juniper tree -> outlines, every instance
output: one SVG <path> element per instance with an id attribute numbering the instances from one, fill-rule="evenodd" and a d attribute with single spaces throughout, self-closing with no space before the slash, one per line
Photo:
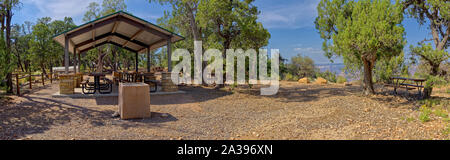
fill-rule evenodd
<path id="1" fill-rule="evenodd" d="M 361 0 L 357 1 L 349 0 L 322 0 L 318 6 L 318 16 L 315 21 L 316 27 L 324 41 L 323 46 L 326 55 L 330 58 L 335 55 L 343 57 L 344 63 L 348 66 L 356 66 L 364 69 L 364 92 L 366 95 L 375 93 L 373 86 L 373 79 L 372 72 L 377 60 L 383 57 L 390 57 L 400 54 L 405 44 L 404 37 L 404 29 L 401 23 L 403 19 L 402 7 L 398 2 L 394 4 L 389 0 Z"/>

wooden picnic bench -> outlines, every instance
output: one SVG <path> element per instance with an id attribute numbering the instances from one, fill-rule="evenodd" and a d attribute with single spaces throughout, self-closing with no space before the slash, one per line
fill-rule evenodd
<path id="1" fill-rule="evenodd" d="M 393 83 L 391 84 L 387 84 L 384 86 L 389 86 L 394 88 L 394 93 L 397 94 L 397 89 L 400 88 L 405 88 L 406 90 L 407 91 L 417 89 L 420 97 L 421 95 L 422 97 L 422 91 L 424 87 L 423 84 L 426 80 L 426 79 L 409 78 L 399 77 L 392 77 L 390 78 Z M 411 83 L 406 83 L 409 82 Z"/>
<path id="2" fill-rule="evenodd" d="M 106 78 L 104 73 L 92 73 L 88 75 L 94 77 L 94 82 L 89 82 L 89 80 L 84 80 L 86 81 L 81 82 L 83 95 L 84 94 L 94 94 L 98 91 L 101 94 L 108 94 L 112 93 L 113 81 L 110 80 Z"/>

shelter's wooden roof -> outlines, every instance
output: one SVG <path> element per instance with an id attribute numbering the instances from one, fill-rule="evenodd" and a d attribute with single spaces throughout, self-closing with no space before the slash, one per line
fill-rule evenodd
<path id="1" fill-rule="evenodd" d="M 77 53 L 82 53 L 101 45 L 108 44 L 112 44 L 126 49 L 133 52 L 144 53 L 147 48 L 154 49 L 167 45 L 167 40 L 170 39 L 174 43 L 185 38 L 156 25 L 123 11 L 120 11 L 115 13 L 105 16 L 84 24 L 70 30 L 64 32 L 53 37 L 53 39 L 64 47 L 66 36 L 69 40 L 69 52 L 73 53 L 75 47 L 77 49 Z"/>

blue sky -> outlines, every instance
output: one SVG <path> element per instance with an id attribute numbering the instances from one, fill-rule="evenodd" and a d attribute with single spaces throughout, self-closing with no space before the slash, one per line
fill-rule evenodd
<path id="1" fill-rule="evenodd" d="M 330 62 L 327 58 L 323 56 L 323 51 L 321 50 L 322 42 L 319 35 L 315 29 L 313 23 L 317 13 L 316 7 L 320 0 L 256 0 L 255 4 L 261 12 L 259 19 L 272 35 L 267 48 L 272 49 L 279 49 L 283 57 L 288 58 L 300 54 L 308 56 L 315 60 L 316 63 L 321 64 Z M 87 7 L 89 3 L 95 1 L 101 4 L 101 0 L 22 0 L 22 5 L 20 9 L 16 11 L 13 19 L 13 23 L 21 24 L 25 21 L 35 22 L 37 18 L 46 17 L 50 17 L 53 19 L 62 19 L 66 16 L 73 17 L 77 25 L 82 24 L 82 19 Z M 162 6 L 158 3 L 149 3 L 148 0 L 125 0 L 128 7 L 128 12 L 151 22 L 155 22 L 155 20 L 163 15 L 165 10 L 170 11 L 172 6 Z M 420 41 L 426 38 L 430 38 L 429 32 L 426 26 L 421 26 L 413 19 L 406 18 L 403 23 L 406 30 L 406 38 L 409 44 L 405 47 L 405 51 L 411 44 L 415 45 Z M 334 63 L 339 63 L 342 61 L 338 58 Z"/>

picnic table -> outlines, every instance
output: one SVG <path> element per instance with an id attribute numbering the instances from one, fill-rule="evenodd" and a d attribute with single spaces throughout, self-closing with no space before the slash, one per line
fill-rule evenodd
<path id="1" fill-rule="evenodd" d="M 150 78 L 150 77 L 154 77 L 154 73 L 148 72 L 150 73 L 141 73 L 140 75 L 142 82 L 146 83 L 146 84 L 150 85 L 150 89 L 154 88 L 154 90 L 150 90 L 150 92 L 157 92 L 158 88 L 158 81 L 155 79 Z"/>
<path id="2" fill-rule="evenodd" d="M 405 88 L 408 92 L 408 90 L 417 88 L 420 96 L 422 95 L 422 91 L 424 87 L 423 84 L 426 80 L 427 79 L 412 78 L 396 77 L 392 77 L 389 79 L 391 79 L 393 83 L 391 86 L 394 87 L 394 93 L 397 94 L 397 89 L 400 88 Z M 411 82 L 412 83 L 407 83 L 407 82 Z"/>
<path id="3" fill-rule="evenodd" d="M 134 71 L 129 71 L 131 72 L 126 71 L 122 73 L 124 77 L 123 78 L 124 81 L 129 82 L 138 82 L 140 79 L 141 74 Z"/>
<path id="4" fill-rule="evenodd" d="M 112 92 L 112 81 L 111 83 L 109 79 L 103 78 L 107 75 L 104 73 L 100 73 L 96 72 L 98 73 L 90 73 L 89 76 L 94 77 L 94 81 L 93 83 L 89 83 L 89 80 L 86 80 L 86 82 L 83 82 L 83 93 L 88 94 L 94 94 L 98 91 L 101 94 L 108 94 Z M 105 84 L 101 84 L 100 81 L 102 78 L 106 82 Z M 91 92 L 86 92 L 84 91 L 85 89 L 89 91 Z M 102 91 L 105 90 L 109 90 L 105 92 Z"/>

